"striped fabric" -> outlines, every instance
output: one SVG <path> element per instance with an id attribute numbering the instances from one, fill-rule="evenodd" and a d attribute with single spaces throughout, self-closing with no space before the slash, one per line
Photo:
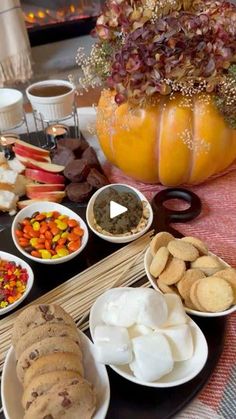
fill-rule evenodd
<path id="1" fill-rule="evenodd" d="M 203 206 L 201 215 L 197 219 L 185 224 L 178 224 L 177 229 L 185 235 L 194 235 L 206 241 L 212 251 L 221 257 L 228 263 L 236 268 L 236 165 L 230 167 L 230 171 L 222 176 L 214 178 L 203 184 L 189 188 L 199 196 L 202 202 Z M 228 318 L 224 350 L 217 366 L 209 381 L 200 394 L 181 412 L 174 418 L 179 419 L 236 419 L 236 312 Z M 152 199 L 153 195 L 164 188 L 160 185 L 149 185 L 139 182 L 135 182 L 123 174 L 117 169 L 106 163 L 104 169 L 111 182 L 114 183 L 122 182 L 136 187 L 143 192 L 148 199 Z M 180 209 L 184 208 L 183 204 L 173 201 L 171 208 Z"/>

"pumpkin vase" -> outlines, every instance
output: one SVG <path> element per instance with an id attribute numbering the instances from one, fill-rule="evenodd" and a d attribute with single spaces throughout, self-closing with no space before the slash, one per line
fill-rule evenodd
<path id="1" fill-rule="evenodd" d="M 97 119 L 97 133 L 100 144 L 107 159 L 126 174 L 140 181 L 154 183 L 160 183 L 166 186 L 175 186 L 183 184 L 197 184 L 226 169 L 236 158 L 236 130 L 229 127 L 216 107 L 212 96 L 206 93 L 198 94 L 188 99 L 184 99 L 181 93 L 177 93 L 173 99 L 168 96 L 161 96 L 153 105 L 147 105 L 143 108 L 133 108 L 126 102 L 118 106 L 114 101 L 115 93 L 110 90 L 104 90 L 101 95 L 98 106 Z"/>

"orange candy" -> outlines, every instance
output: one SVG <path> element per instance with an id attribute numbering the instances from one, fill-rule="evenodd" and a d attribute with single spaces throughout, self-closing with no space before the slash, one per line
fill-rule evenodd
<path id="1" fill-rule="evenodd" d="M 70 252 L 73 252 L 79 249 L 80 245 L 80 240 L 76 240 L 78 241 L 72 241 L 67 245 L 69 246 L 67 246 Z"/>

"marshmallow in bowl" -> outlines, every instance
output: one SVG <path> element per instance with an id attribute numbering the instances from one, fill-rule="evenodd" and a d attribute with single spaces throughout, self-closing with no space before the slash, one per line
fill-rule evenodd
<path id="1" fill-rule="evenodd" d="M 188 318 L 186 314 L 181 300 L 179 296 L 175 294 L 165 294 L 164 297 L 167 304 L 168 310 L 168 316 L 167 320 L 163 323 L 161 327 L 169 327 L 181 324 L 184 324 L 188 322 Z"/>
<path id="2" fill-rule="evenodd" d="M 131 343 L 127 329 L 122 327 L 110 326 L 103 325 L 99 325 L 95 328 L 94 335 L 94 341 L 96 349 L 97 358 L 98 362 L 106 364 L 122 365 L 130 363 L 132 360 L 132 352 Z"/>
<path id="3" fill-rule="evenodd" d="M 119 297 L 114 298 L 106 303 L 103 310 L 102 315 L 102 319 L 106 324 L 115 326 L 126 327 L 130 327 L 135 324 L 138 314 L 138 302 L 136 298 L 132 298 L 132 291 L 127 291 L 122 293 Z"/>
<path id="4" fill-rule="evenodd" d="M 153 333 L 153 329 L 147 327 L 143 325 L 135 325 L 131 327 L 128 330 L 129 335 L 130 339 L 132 339 L 139 336 L 143 335 L 147 335 Z"/>
<path id="5" fill-rule="evenodd" d="M 132 339 L 133 350 L 134 354 L 134 360 L 130 364 L 130 368 L 138 379 L 148 382 L 152 382 L 157 380 L 161 377 L 171 372 L 174 366 L 174 362 L 169 343 L 165 336 L 157 332 L 153 332 L 152 334 L 140 336 Z"/>
<path id="6" fill-rule="evenodd" d="M 162 294 L 155 291 L 151 289 L 138 289 L 134 291 L 134 296 L 139 302 L 139 309 L 136 323 L 145 326 L 149 328 L 155 329 L 159 327 L 167 321 L 168 315 L 168 307 L 165 298 Z"/>
<path id="7" fill-rule="evenodd" d="M 191 330 L 190 326 L 187 324 L 183 324 L 163 329 L 159 329 L 159 332 L 163 334 L 167 339 L 170 345 L 172 354 L 174 361 L 184 361 L 190 359 L 193 355 L 193 342 Z"/>
<path id="8" fill-rule="evenodd" d="M 168 309 L 167 304 L 163 295 L 151 289 L 138 288 L 123 293 L 118 297 L 106 303 L 102 315 L 102 319 L 106 324 L 124 327 L 130 327 L 135 324 L 139 324 L 153 329 L 157 328 L 167 321 Z"/>

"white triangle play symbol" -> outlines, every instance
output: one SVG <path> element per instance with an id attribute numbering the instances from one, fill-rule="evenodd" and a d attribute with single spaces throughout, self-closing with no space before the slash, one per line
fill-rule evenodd
<path id="1" fill-rule="evenodd" d="M 110 201 L 110 218 L 112 219 L 128 211 L 128 208 L 119 204 L 114 201 Z"/>

